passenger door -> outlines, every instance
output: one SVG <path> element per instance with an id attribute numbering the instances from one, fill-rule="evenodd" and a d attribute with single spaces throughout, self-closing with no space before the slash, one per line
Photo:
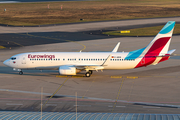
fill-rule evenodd
<path id="1" fill-rule="evenodd" d="M 22 60 L 22 64 L 26 64 L 26 56 L 23 56 Z"/>

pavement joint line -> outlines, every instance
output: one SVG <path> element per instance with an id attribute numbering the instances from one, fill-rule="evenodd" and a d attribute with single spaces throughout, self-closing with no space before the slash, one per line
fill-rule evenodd
<path id="1" fill-rule="evenodd" d="M 39 36 L 32 35 L 27 32 L 26 34 L 19 34 L 22 35 L 28 35 L 29 36 L 43 38 L 48 39 L 59 40 L 57 41 L 62 40 L 70 42 L 73 42 L 83 46 L 84 48 L 76 52 L 82 51 L 86 49 L 86 46 L 83 44 L 79 42 L 75 41 L 67 40 L 63 39 L 51 38 L 52 37 Z"/>
<path id="2" fill-rule="evenodd" d="M 22 47 L 24 47 L 24 46 L 20 44 L 13 41 L 8 41 L 9 42 L 13 42 L 13 43 Z M 8 42 L 4 40 L 3 40 L 0 41 L 3 41 Z"/>
<path id="3" fill-rule="evenodd" d="M 86 91 L 82 98 L 83 99 L 91 87 L 94 82 L 94 80 L 93 80 Z"/>
<path id="4" fill-rule="evenodd" d="M 124 79 L 121 81 L 121 84 L 116 98 L 114 105 L 112 109 L 112 113 L 113 112 L 117 102 L 119 98 L 120 93 L 123 85 Z"/>
<path id="5" fill-rule="evenodd" d="M 52 96 L 43 104 L 42 108 L 46 105 L 51 98 L 59 91 L 62 86 L 66 83 L 69 78 L 66 78 L 66 79 L 58 88 L 53 94 L 54 95 L 50 95 Z M 40 111 L 40 110 L 39 109 L 39 111 Z"/>
<path id="6" fill-rule="evenodd" d="M 130 101 L 130 99 L 133 89 L 135 80 L 133 80 L 132 83 L 129 95 L 127 101 Z M 129 103 L 127 102 L 126 104 L 128 108 Z M 124 112 L 126 112 L 126 107 L 125 110 Z"/>

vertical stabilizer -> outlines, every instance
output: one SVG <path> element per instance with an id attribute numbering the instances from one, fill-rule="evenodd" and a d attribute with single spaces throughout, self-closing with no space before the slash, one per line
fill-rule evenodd
<path id="1" fill-rule="evenodd" d="M 145 55 L 146 56 L 158 56 L 165 55 L 168 51 L 172 36 L 173 30 L 174 30 L 175 22 L 176 21 L 171 21 L 167 22 L 167 23 L 156 36 L 149 44 L 145 49 L 142 54 L 141 56 Z"/>
<path id="2" fill-rule="evenodd" d="M 154 65 L 162 61 L 168 60 L 169 58 L 169 56 L 165 57 L 166 58 L 162 57 L 157 57 L 159 56 L 163 56 L 167 54 L 168 52 L 169 46 L 171 41 L 172 35 L 174 29 L 175 23 L 175 21 L 169 21 L 161 30 L 156 36 L 149 44 L 149 45 L 142 49 L 139 49 L 143 52 L 139 55 L 139 58 L 141 58 L 141 61 L 137 64 L 135 68 L 145 66 L 152 64 Z"/>

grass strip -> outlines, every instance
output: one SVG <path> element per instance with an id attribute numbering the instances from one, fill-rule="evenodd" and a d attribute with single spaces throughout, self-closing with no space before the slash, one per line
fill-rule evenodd
<path id="1" fill-rule="evenodd" d="M 0 45 L 0 49 L 5 49 L 7 47 L 1 46 Z"/>
<path id="2" fill-rule="evenodd" d="M 0 24 L 5 24 L 17 26 L 25 26 L 51 24 L 52 24 L 79 22 L 95 21 L 114 20 L 129 19 L 146 18 L 163 17 L 167 17 L 180 16 L 180 1 L 178 0 L 143 0 L 103 0 L 101 1 L 82 1 L 60 2 L 50 2 L 28 3 L 18 3 L 4 4 L 0 4 Z M 6 11 L 3 10 L 6 9 Z"/>
<path id="3" fill-rule="evenodd" d="M 108 35 L 123 36 L 154 36 L 158 34 L 159 32 L 164 26 L 156 26 L 154 27 L 149 27 L 141 28 L 126 30 L 122 30 L 125 31 L 130 31 L 130 33 L 121 33 L 121 31 L 116 31 L 104 32 L 102 33 Z M 174 30 L 173 34 L 180 34 L 180 24 L 176 24 Z"/>

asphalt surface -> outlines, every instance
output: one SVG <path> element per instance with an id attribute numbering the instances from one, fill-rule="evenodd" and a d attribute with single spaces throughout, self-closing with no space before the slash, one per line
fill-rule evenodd
<path id="1" fill-rule="evenodd" d="M 77 41 L 94 40 L 98 39 L 102 39 L 117 38 L 122 36 L 110 36 L 102 34 L 102 32 L 120 30 L 125 30 L 138 28 L 154 26 L 165 25 L 164 23 L 155 23 L 153 24 L 134 25 L 129 26 L 115 27 L 113 27 L 103 28 L 99 30 L 84 31 L 76 32 L 41 32 L 23 33 L 8 33 L 0 34 L 0 40 L 1 44 L 0 45 L 6 47 L 7 49 L 11 49 L 14 47 L 18 47 L 34 45 L 48 44 L 55 43 L 59 43 Z"/>
<path id="2" fill-rule="evenodd" d="M 170 60 L 166 61 L 155 66 L 150 66 L 142 68 L 127 70 L 107 70 L 96 72 L 96 70 L 90 78 L 83 77 L 85 72 L 80 73 L 76 76 L 60 76 L 57 71 L 52 71 L 24 70 L 24 75 L 18 75 L 18 71 L 13 71 L 11 68 L 4 66 L 2 62 L 6 59 L 10 58 L 12 55 L 24 52 L 49 51 L 65 51 L 69 52 L 82 50 L 85 51 L 111 51 L 120 40 L 121 43 L 119 51 L 130 51 L 142 48 L 148 44 L 154 37 L 116 37 L 88 34 L 88 31 L 93 31 L 98 29 L 93 29 L 82 32 L 59 32 L 52 32 L 43 33 L 45 32 L 29 33 L 16 33 L 1 34 L 1 38 L 7 42 L 11 40 L 11 42 L 22 47 L 14 47 L 0 50 L 0 93 L 0 110 L 31 111 L 39 111 L 41 102 L 41 89 L 43 86 L 43 111 L 51 112 L 53 111 L 60 112 L 64 111 L 69 112 L 74 112 L 76 107 L 75 98 L 76 98 L 75 94 L 77 91 L 78 105 L 78 112 L 92 112 L 137 113 L 155 113 L 178 114 L 180 111 L 179 106 L 180 102 L 179 92 L 180 90 L 179 85 L 180 71 L 179 56 L 173 56 Z M 170 49 L 177 49 L 175 54 L 179 55 L 180 51 L 178 49 L 180 44 L 178 35 L 172 37 Z M 149 21 L 153 22 L 151 18 Z"/>
<path id="3" fill-rule="evenodd" d="M 62 1 L 87 1 L 85 0 L 51 0 L 53 1 L 47 0 L 0 0 L 0 3 L 13 3 L 26 2 L 52 2 L 57 1 L 55 2 Z"/>

